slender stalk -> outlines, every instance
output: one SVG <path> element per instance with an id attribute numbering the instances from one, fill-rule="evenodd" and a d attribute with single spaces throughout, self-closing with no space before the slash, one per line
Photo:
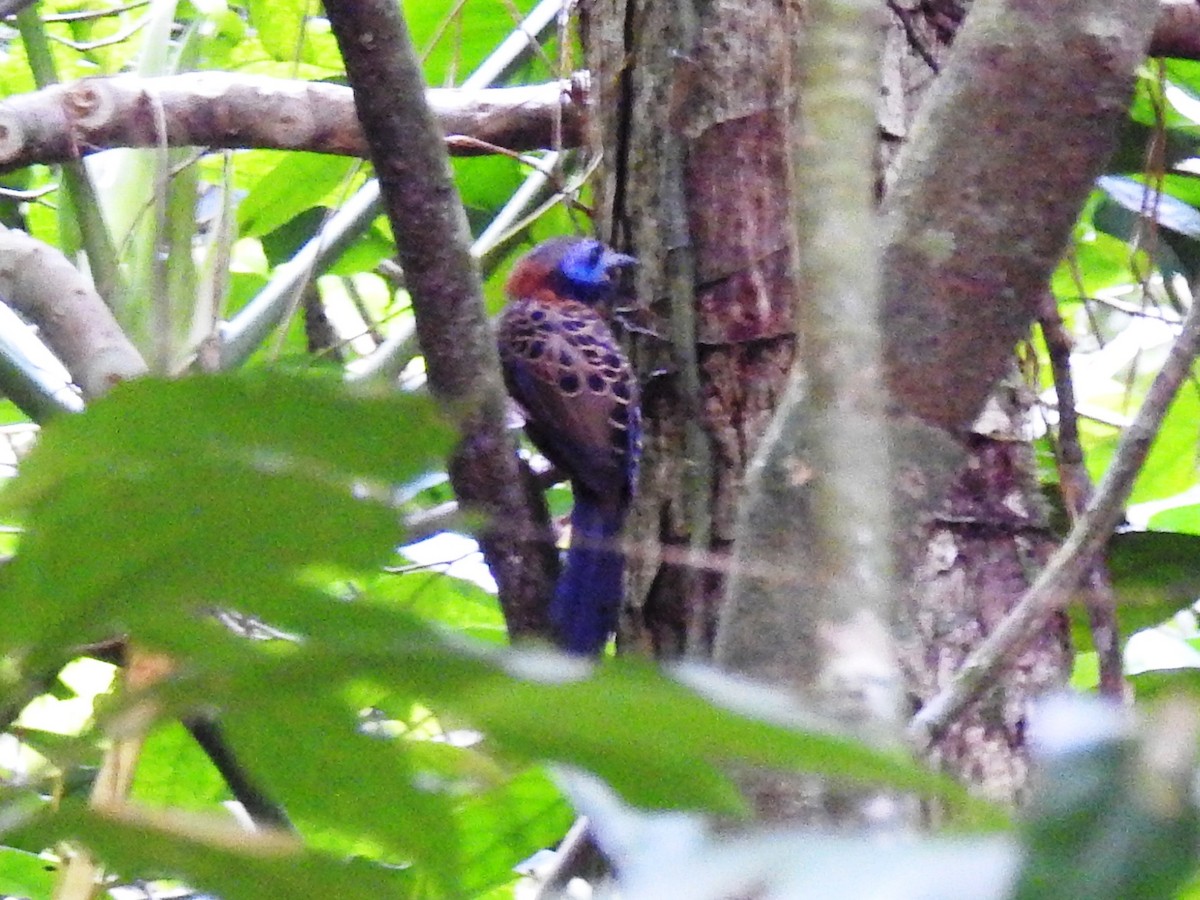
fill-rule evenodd
<path id="1" fill-rule="evenodd" d="M 751 464 L 735 542 L 734 573 L 717 643 L 717 659 L 725 666 L 792 686 L 847 728 L 882 741 L 898 741 L 901 733 L 901 678 L 889 632 L 897 593 L 892 562 L 891 470 L 880 330 L 879 252 L 872 169 L 879 46 L 872 0 L 815 0 L 797 58 L 803 95 L 803 139 L 793 141 L 794 215 L 799 284 L 804 287 L 796 330 L 802 351 L 787 392 Z M 879 792 L 843 790 L 832 784 L 820 787 L 824 814 L 839 824 L 865 825 Z M 818 788 L 765 775 L 757 794 L 761 814 L 775 817 Z"/>
<path id="2" fill-rule="evenodd" d="M 72 225 L 77 228 L 86 253 L 97 292 L 108 302 L 119 292 L 121 281 L 116 252 L 108 229 L 101 214 L 101 206 L 92 182 L 83 163 L 78 161 L 67 161 L 62 164 L 62 184 L 67 206 L 74 213 Z M 17 16 L 17 23 L 35 81 L 40 89 L 59 83 L 52 55 L 37 7 L 31 6 L 20 11 Z M 70 242 L 64 242 L 64 247 L 70 246 Z"/>

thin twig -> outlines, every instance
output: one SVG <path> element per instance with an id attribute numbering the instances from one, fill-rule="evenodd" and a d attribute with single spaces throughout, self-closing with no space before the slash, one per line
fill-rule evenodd
<path id="1" fill-rule="evenodd" d="M 1062 498 L 1072 524 L 1077 523 L 1093 494 L 1093 485 L 1086 468 L 1079 435 L 1073 381 L 1070 365 L 1071 342 L 1052 294 L 1045 292 L 1039 313 L 1039 322 L 1046 345 L 1058 401 L 1058 433 L 1055 449 Z M 1099 663 L 1099 687 L 1101 695 L 1120 700 L 1125 692 L 1115 596 L 1104 560 L 1097 555 L 1088 569 L 1084 602 Z"/>
<path id="2" fill-rule="evenodd" d="M 46 34 L 48 38 L 77 52 L 84 53 L 121 43 L 127 40 L 148 24 L 150 18 L 144 17 L 134 21 L 120 31 L 108 37 L 89 42 L 78 42 L 50 33 Z"/>
<path id="3" fill-rule="evenodd" d="M 1067 540 L 1000 626 L 971 654 L 951 683 L 929 701 L 909 723 L 908 736 L 917 747 L 926 749 L 993 680 L 1048 615 L 1064 606 L 1121 518 L 1129 492 L 1155 438 L 1165 414 L 1183 382 L 1189 377 L 1191 367 L 1200 349 L 1200 303 L 1193 301 L 1183 322 L 1182 329 L 1135 418 L 1122 437 L 1110 466 L 1084 514 L 1079 518 Z"/>
<path id="4" fill-rule="evenodd" d="M 41 16 L 43 23 L 56 23 L 90 21 L 119 15 L 149 5 L 150 0 L 133 0 L 135 1 L 120 6 L 98 10 L 87 10 L 75 12 L 45 15 Z"/>
<path id="5" fill-rule="evenodd" d="M 914 10 L 906 9 L 894 0 L 888 0 L 887 5 L 901 24 L 905 33 L 910 48 L 917 53 L 935 75 L 940 72 L 940 66 L 917 31 L 914 21 Z"/>

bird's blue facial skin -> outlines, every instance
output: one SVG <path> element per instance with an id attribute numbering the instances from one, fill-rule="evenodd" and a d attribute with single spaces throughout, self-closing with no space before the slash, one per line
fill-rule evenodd
<path id="1" fill-rule="evenodd" d="M 597 241 L 581 241 L 569 249 L 560 263 L 560 272 L 576 294 L 582 299 L 589 300 L 600 299 L 610 288 L 609 262 L 604 245 Z"/>
<path id="2" fill-rule="evenodd" d="M 635 258 L 611 250 L 598 240 L 585 239 L 571 245 L 563 253 L 554 270 L 559 282 L 558 288 L 564 295 L 589 304 L 601 303 L 610 299 L 615 286 L 612 274 L 612 270 L 636 264 Z"/>

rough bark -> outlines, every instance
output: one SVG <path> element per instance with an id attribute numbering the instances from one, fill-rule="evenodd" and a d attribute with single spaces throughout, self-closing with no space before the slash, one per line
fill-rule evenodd
<path id="1" fill-rule="evenodd" d="M 593 140 L 602 145 L 605 165 L 599 192 L 603 231 L 620 246 L 633 248 L 642 262 L 637 275 L 638 300 L 652 311 L 658 336 L 636 334 L 632 343 L 636 365 L 646 378 L 644 451 L 638 498 L 628 531 L 636 550 L 620 641 L 666 657 L 710 654 L 743 470 L 784 388 L 793 353 L 796 294 L 790 272 L 786 140 L 791 116 L 787 81 L 778 75 L 788 67 L 801 10 L 795 0 L 725 0 L 713 3 L 656 4 L 632 0 L 598 0 L 585 8 L 585 46 L 593 78 Z"/>
<path id="2" fill-rule="evenodd" d="M 1031 398 L 1011 385 L 993 394 L 985 415 L 969 427 L 998 372 L 1011 365 L 1012 346 L 1026 331 L 1081 202 L 1113 145 L 1151 19 L 1152 4 L 1094 5 L 1046 23 L 1038 11 L 977 3 L 952 54 L 948 47 L 966 8 L 946 2 L 925 2 L 908 11 L 894 5 L 881 124 L 891 161 L 882 182 L 895 189 L 885 200 L 891 226 L 888 246 L 892 388 L 901 403 L 948 436 L 970 432 L 961 442 L 966 455 L 939 510 L 919 509 L 921 526 L 910 531 L 904 554 L 914 579 L 899 632 L 914 710 L 943 690 L 972 651 L 991 634 L 1031 585 L 1054 545 L 1038 495 L 1034 457 L 1022 436 Z M 1026 776 L 1025 718 L 1031 700 L 1066 681 L 1071 660 L 1065 619 L 1052 614 L 1034 640 L 1022 648 L 982 701 L 966 710 L 929 750 L 931 758 L 995 800 L 1020 801 Z M 912 470 L 927 481 L 933 470 L 922 463 Z M 1012 122 L 1037 123 L 1037 127 L 1012 128 Z M 918 117 L 919 98 L 929 99 Z"/>
<path id="3" fill-rule="evenodd" d="M 901 658 L 914 710 L 938 693 L 1024 594 L 1055 547 L 1038 489 L 1032 449 L 1020 435 L 973 435 L 967 442 L 968 455 L 941 510 L 929 521 L 922 534 L 924 552 L 915 569 L 906 609 Z M 999 803 L 1014 803 L 1022 799 L 1027 775 L 1026 720 L 1032 700 L 1066 683 L 1072 660 L 1066 616 L 1051 616 L 1035 640 L 1015 657 L 986 699 L 957 720 L 928 750 L 927 759 Z M 1017 401 L 1014 412 L 1020 421 L 1027 412 L 1025 401 Z"/>
<path id="4" fill-rule="evenodd" d="M 1020 407 L 1006 409 L 1005 429 L 970 430 L 1034 316 L 1035 304 L 1089 187 L 1109 153 L 1154 16 L 1154 4 L 1089 2 L 1054 11 L 1021 3 L 989 2 L 970 35 L 951 54 L 948 44 L 964 17 L 963 5 L 948 0 L 890 4 L 892 61 L 884 79 L 879 187 L 887 191 L 884 279 L 887 374 L 893 398 L 901 570 L 917 580 L 898 624 L 914 707 L 949 680 L 955 667 L 1028 587 L 1051 545 L 1036 497 L 1031 456 L 1019 439 Z M 608 234 L 643 258 L 638 297 L 658 315 L 660 339 L 635 334 L 636 359 L 648 382 L 646 458 L 630 544 L 646 557 L 635 561 L 625 640 L 664 655 L 708 652 L 745 460 L 770 418 L 793 354 L 796 291 L 786 276 L 787 178 L 778 149 L 792 113 L 781 86 L 800 11 L 797 4 L 746 0 L 665 7 L 631 0 L 599 0 L 589 5 L 586 38 L 606 167 L 599 204 Z M 982 780 L 984 792 L 1012 801 L 1023 786 L 1024 708 L 1031 696 L 1064 679 L 1069 654 L 1056 619 L 995 694 L 973 710 L 936 752 L 949 769 Z M 804 652 L 794 633 L 765 626 L 756 630 L 764 658 Z"/>

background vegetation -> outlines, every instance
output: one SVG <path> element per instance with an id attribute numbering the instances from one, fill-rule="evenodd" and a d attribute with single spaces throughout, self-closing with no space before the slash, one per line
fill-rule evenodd
<path id="1" fill-rule="evenodd" d="M 863 742 L 786 696 L 696 665 L 708 652 L 665 651 L 636 628 L 628 645 L 674 661 L 662 671 L 634 652 L 590 670 L 533 645 L 506 650 L 506 623 L 480 565 L 447 569 L 460 544 L 444 537 L 480 525 L 456 507 L 445 468 L 459 433 L 427 389 L 410 296 L 364 164 L 351 155 L 288 149 L 190 149 L 165 136 L 201 121 L 245 85 L 266 114 L 284 99 L 255 77 L 342 83 L 346 74 L 329 23 L 305 2 L 151 3 L 42 2 L 5 20 L 0 116 L 10 143 L 33 141 L 28 122 L 108 117 L 120 83 L 62 96 L 51 84 L 122 73 L 137 80 L 200 72 L 229 75 L 172 103 L 151 99 L 118 108 L 132 145 L 76 162 L 48 149 L 41 165 L 7 165 L 1 202 L 0 292 L 23 317 L 0 310 L 0 384 L 11 479 L 0 498 L 11 558 L 4 568 L 1 894 L 30 897 L 88 897 L 98 870 L 112 884 L 202 889 L 224 897 L 512 896 L 590 870 L 572 858 L 514 868 L 564 837 L 578 810 L 617 869 L 625 896 L 713 898 L 760 890 L 764 896 L 1141 897 L 1197 893 L 1193 758 L 1200 719 L 1192 699 L 1200 655 L 1195 615 L 1200 508 L 1195 467 L 1200 396 L 1187 384 L 1162 420 L 1129 498 L 1129 530 L 1107 542 L 1128 683 L 1140 725 L 1099 704 L 1064 701 L 1044 714 L 1033 753 L 1040 761 L 1019 825 L 885 740 Z M 1071 353 L 1079 447 L 1091 478 L 1101 478 L 1191 304 L 1200 203 L 1190 166 L 1200 125 L 1200 71 L 1194 61 L 1153 59 L 1141 67 L 1119 150 L 1085 204 L 1051 285 L 1057 308 L 1021 346 L 1015 390 L 1031 401 L 1014 440 L 1036 447 L 1039 479 L 1063 534 L 1080 510 L 1061 498 L 1062 421 L 1076 418 L 1053 391 L 1056 352 Z M 594 180 L 599 160 L 561 120 L 551 138 L 503 152 L 485 137 L 452 141 L 454 182 L 466 211 L 489 314 L 498 311 L 507 265 L 533 242 L 614 218 L 610 184 Z M 429 86 L 541 85 L 583 69 L 577 22 L 550 3 L 416 0 L 402 5 Z M 910 817 L 912 791 L 958 834 L 887 843 L 748 824 L 761 805 L 741 777 L 751 768 L 820 775 L 871 798 L 889 829 Z M 250 830 L 225 810 L 231 789 L 180 722 L 214 714 L 248 779 L 286 813 L 286 828 Z M 1071 685 L 1087 693 L 1100 683 L 1100 662 L 1083 614 L 1072 626 Z M 80 300 L 83 339 L 72 343 L 60 304 L 90 279 L 114 320 Z M 292 120 L 271 146 L 330 150 L 340 139 Z M 344 111 L 314 106 L 313 121 L 333 123 Z M 722 533 L 720 505 L 700 512 Z M 552 490 L 551 509 L 561 513 L 570 498 Z M 643 374 L 659 375 L 643 345 Z"/>

